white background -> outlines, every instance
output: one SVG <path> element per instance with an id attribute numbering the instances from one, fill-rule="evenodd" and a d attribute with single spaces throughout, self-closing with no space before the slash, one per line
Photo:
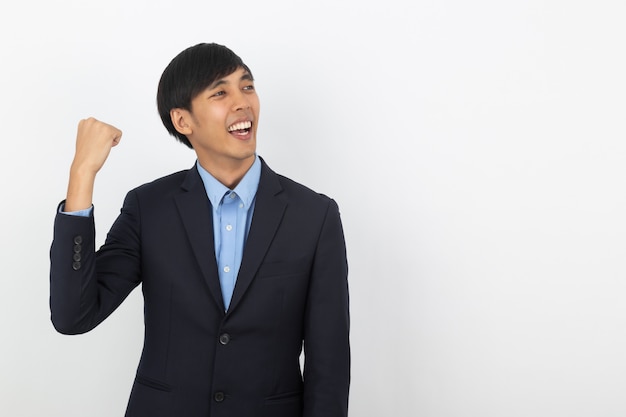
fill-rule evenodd
<path id="1" fill-rule="evenodd" d="M 107 417 L 123 415 L 142 344 L 142 299 L 138 290 L 104 323 L 89 334 L 73 337 L 56 334 L 48 318 L 48 254 L 56 205 L 64 196 L 78 119 L 93 116 L 122 128 L 125 135 L 98 177 L 95 199 L 98 240 L 101 244 L 129 189 L 168 173 L 192 167 L 195 155 L 166 134 L 156 112 L 155 95 L 160 72 L 179 51 L 198 42 L 217 42 L 231 47 L 253 70 L 262 105 L 258 151 L 275 170 L 335 198 L 340 205 L 349 250 L 352 319 L 353 377 L 350 402 L 351 416 L 495 416 L 626 416 L 626 193 L 626 108 L 625 7 L 623 1 L 527 0 L 251 1 L 57 1 L 33 0 L 3 5 L 0 15 L 0 86 L 2 215 L 0 219 L 0 416 Z"/>

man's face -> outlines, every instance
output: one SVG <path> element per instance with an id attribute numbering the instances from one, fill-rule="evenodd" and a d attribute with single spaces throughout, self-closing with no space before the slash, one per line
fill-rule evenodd
<path id="1" fill-rule="evenodd" d="M 192 144 L 200 162 L 205 168 L 210 170 L 212 166 L 219 169 L 235 169 L 253 162 L 256 149 L 256 133 L 258 124 L 260 105 L 251 75 L 241 67 L 230 75 L 217 80 L 192 100 L 191 109 L 186 119 L 192 132 L 186 135 Z"/>

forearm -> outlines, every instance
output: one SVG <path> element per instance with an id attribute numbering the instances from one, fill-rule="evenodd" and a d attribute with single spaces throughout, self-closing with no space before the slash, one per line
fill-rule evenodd
<path id="1" fill-rule="evenodd" d="M 79 167 L 74 166 L 74 163 L 71 168 L 64 211 L 77 211 L 87 209 L 93 205 L 93 196 L 95 180 L 95 174 Z"/>
<path id="2" fill-rule="evenodd" d="M 93 217 L 80 217 L 57 214 L 54 225 L 54 237 L 50 252 L 51 267 L 50 272 L 50 298 L 51 320 L 58 331 L 65 334 L 71 334 L 84 333 L 92 328 L 91 324 L 94 312 L 83 303 L 89 299 L 87 295 L 95 284 L 95 252 L 94 247 L 95 233 Z"/>
<path id="3" fill-rule="evenodd" d="M 138 235 L 138 226 L 135 199 L 127 196 L 122 212 L 109 232 L 106 243 L 99 251 L 95 252 L 95 229 L 93 216 L 85 217 L 74 216 L 58 213 L 55 219 L 54 237 L 50 253 L 51 262 L 50 277 L 50 297 L 51 319 L 56 329 L 61 333 L 72 334 L 84 333 L 94 328 L 114 311 L 126 297 L 140 282 L 140 261 Z"/>

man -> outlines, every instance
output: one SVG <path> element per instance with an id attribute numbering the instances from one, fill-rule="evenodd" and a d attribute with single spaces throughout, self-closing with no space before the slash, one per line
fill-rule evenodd
<path id="1" fill-rule="evenodd" d="M 115 127 L 92 118 L 80 121 L 66 199 L 58 208 L 51 251 L 51 318 L 57 331 L 67 334 L 85 333 L 101 323 L 140 282 L 144 298 L 145 343 L 126 413 L 129 417 L 257 417 L 323 417 L 346 416 L 350 374 L 348 291 L 345 246 L 338 208 L 334 201 L 273 172 L 256 153 L 256 136 L 259 119 L 259 103 L 250 69 L 228 48 L 214 44 L 198 44 L 180 53 L 166 68 L 159 83 L 157 102 L 162 120 L 170 133 L 197 153 L 197 163 L 189 170 L 176 173 L 130 191 L 103 245 L 97 252 L 94 247 L 94 224 L 92 198 L 95 177 L 123 133 Z M 301 373 L 299 358 L 304 344 L 305 364 Z"/>

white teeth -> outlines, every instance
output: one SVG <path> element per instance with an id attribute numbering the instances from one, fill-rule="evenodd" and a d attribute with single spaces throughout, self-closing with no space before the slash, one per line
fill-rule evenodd
<path id="1" fill-rule="evenodd" d="M 243 121 L 245 122 L 241 122 L 231 125 L 228 129 L 228 131 L 231 132 L 238 130 L 242 130 L 249 129 L 251 126 L 251 122 L 249 121 Z"/>

